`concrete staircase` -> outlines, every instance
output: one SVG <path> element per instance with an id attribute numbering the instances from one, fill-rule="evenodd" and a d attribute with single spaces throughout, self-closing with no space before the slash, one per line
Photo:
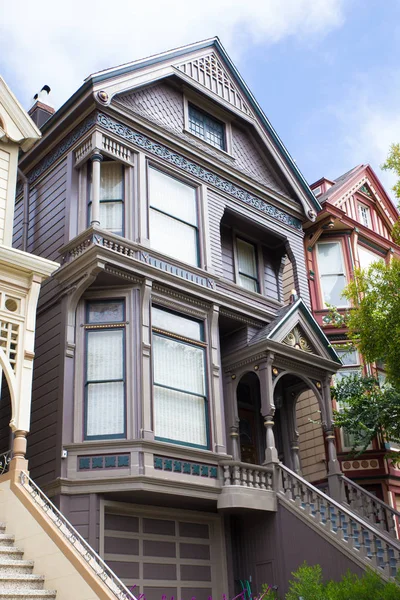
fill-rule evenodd
<path id="1" fill-rule="evenodd" d="M 33 574 L 34 562 L 23 559 L 23 551 L 14 545 L 14 536 L 5 532 L 6 527 L 4 523 L 0 523 L 0 599 L 15 600 L 23 600 L 33 598 L 37 600 L 54 600 L 57 592 L 44 589 L 44 577 L 39 575 Z"/>

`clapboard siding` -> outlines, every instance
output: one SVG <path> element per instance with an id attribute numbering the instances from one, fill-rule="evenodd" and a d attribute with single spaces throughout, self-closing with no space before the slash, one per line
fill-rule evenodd
<path id="1" fill-rule="evenodd" d="M 29 197 L 29 221 L 27 251 L 52 260 L 59 260 L 59 249 L 64 243 L 66 207 L 67 173 L 67 159 L 65 158 L 59 163 L 38 183 L 31 186 Z M 16 205 L 14 225 L 14 246 L 18 248 L 22 246 L 23 198 Z"/>
<path id="2" fill-rule="evenodd" d="M 270 298 L 277 300 L 279 300 L 279 293 L 278 278 L 279 272 L 271 250 L 266 248 L 262 249 L 264 279 L 265 295 Z"/>
<path id="3" fill-rule="evenodd" d="M 58 303 L 50 308 L 44 313 L 38 315 L 36 336 L 35 351 L 36 356 L 34 364 L 31 431 L 29 435 L 28 450 L 28 456 L 30 463 L 30 469 L 35 479 L 39 479 L 42 484 L 56 477 L 56 457 L 59 450 L 57 444 L 58 399 L 60 395 L 61 383 L 59 377 L 60 360 L 62 356 L 61 349 L 61 305 Z"/>
<path id="4" fill-rule="evenodd" d="M 233 251 L 233 240 L 232 231 L 229 227 L 222 226 L 220 231 L 221 239 L 222 264 L 223 268 L 223 277 L 231 282 L 235 281 L 235 273 Z"/>
<path id="5" fill-rule="evenodd" d="M 213 269 L 216 274 L 217 275 L 222 277 L 224 272 L 223 268 L 222 259 L 221 234 L 220 232 L 221 226 L 221 221 L 225 208 L 225 204 L 222 198 L 212 190 L 208 188 L 209 224 L 209 232 L 205 232 L 210 236 L 211 257 Z"/>
<path id="6" fill-rule="evenodd" d="M 283 269 L 282 279 L 283 295 L 283 301 L 285 305 L 289 302 L 291 291 L 294 287 L 295 284 L 294 279 L 293 267 L 291 262 L 287 257 L 286 263 Z"/>

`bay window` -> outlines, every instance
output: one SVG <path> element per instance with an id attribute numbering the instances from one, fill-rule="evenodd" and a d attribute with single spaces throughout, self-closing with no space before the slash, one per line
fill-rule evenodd
<path id="1" fill-rule="evenodd" d="M 122 300 L 111 301 L 91 301 L 87 303 L 85 331 L 86 338 L 85 385 L 85 439 L 101 439 L 125 437 L 125 308 Z"/>
<path id="2" fill-rule="evenodd" d="M 208 424 L 206 366 L 206 346 L 204 342 L 204 328 L 203 323 L 166 310 L 158 307 L 152 307 L 152 326 L 153 330 L 152 343 L 154 412 L 154 429 L 156 439 L 202 448 L 208 448 Z"/>
<path id="3" fill-rule="evenodd" d="M 359 265 L 361 269 L 368 269 L 373 263 L 378 262 L 384 262 L 383 257 L 371 251 L 364 247 L 359 244 L 358 249 Z"/>
<path id="4" fill-rule="evenodd" d="M 345 272 L 344 261 L 341 244 L 338 240 L 332 242 L 322 242 L 317 244 L 317 257 L 318 267 L 321 285 L 321 292 L 323 301 L 325 305 L 330 304 L 339 307 L 348 306 L 347 300 L 341 296 L 346 285 L 346 276 Z"/>
<path id="5" fill-rule="evenodd" d="M 123 165 L 115 161 L 104 161 L 101 162 L 100 173 L 100 208 L 99 213 L 100 227 L 118 235 L 124 235 L 124 169 Z M 91 205 L 92 185 L 90 185 L 89 192 L 89 223 L 91 220 Z"/>
<path id="6" fill-rule="evenodd" d="M 149 173 L 150 234 L 150 244 L 153 249 L 172 257 L 195 266 L 199 266 L 199 257 L 198 224 L 196 189 L 189 185 L 150 166 Z"/>
<path id="7" fill-rule="evenodd" d="M 258 273 L 257 258 L 257 249 L 255 245 L 240 238 L 236 238 L 237 262 L 237 269 L 238 273 L 237 278 L 237 283 L 241 286 L 249 290 L 256 292 L 260 290 Z"/>

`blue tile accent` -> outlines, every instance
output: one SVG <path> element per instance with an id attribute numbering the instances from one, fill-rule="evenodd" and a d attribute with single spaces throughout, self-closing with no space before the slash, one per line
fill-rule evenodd
<path id="1" fill-rule="evenodd" d="M 164 470 L 168 471 L 172 471 L 172 460 L 168 459 L 164 459 Z"/>
<path id="2" fill-rule="evenodd" d="M 174 472 L 181 472 L 182 470 L 182 465 L 181 461 L 174 460 Z"/>
<path id="3" fill-rule="evenodd" d="M 119 456 L 118 457 L 118 467 L 129 467 L 129 455 L 121 455 Z"/>
<path id="4" fill-rule="evenodd" d="M 92 469 L 102 469 L 103 467 L 103 457 L 92 457 Z"/>
<path id="5" fill-rule="evenodd" d="M 210 472 L 209 474 L 211 478 L 217 478 L 217 467 L 210 467 Z"/>
<path id="6" fill-rule="evenodd" d="M 208 477 L 209 473 L 209 467 L 205 465 L 201 465 L 201 476 L 204 477 Z"/>
<path id="7" fill-rule="evenodd" d="M 163 459 L 160 457 L 154 457 L 154 465 L 155 469 L 163 469 Z"/>
<path id="8" fill-rule="evenodd" d="M 185 462 L 184 464 L 183 462 L 183 472 L 187 474 L 190 474 L 191 472 L 191 463 L 189 463 Z"/>
<path id="9" fill-rule="evenodd" d="M 105 456 L 105 468 L 111 468 L 116 467 L 116 456 Z"/>
<path id="10" fill-rule="evenodd" d="M 90 469 L 90 457 L 86 457 L 84 458 L 79 458 L 78 467 L 79 470 L 83 470 Z"/>
<path id="11" fill-rule="evenodd" d="M 200 465 L 198 464 L 192 464 L 192 474 L 198 476 L 196 475 L 200 475 Z"/>

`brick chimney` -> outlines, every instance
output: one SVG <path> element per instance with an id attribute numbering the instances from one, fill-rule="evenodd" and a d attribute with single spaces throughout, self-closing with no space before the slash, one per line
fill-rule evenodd
<path id="1" fill-rule="evenodd" d="M 35 94 L 34 98 L 34 103 L 28 112 L 29 115 L 37 126 L 40 129 L 45 123 L 55 112 L 54 108 L 49 101 L 49 96 L 51 89 L 48 85 L 44 85 L 39 93 Z"/>

